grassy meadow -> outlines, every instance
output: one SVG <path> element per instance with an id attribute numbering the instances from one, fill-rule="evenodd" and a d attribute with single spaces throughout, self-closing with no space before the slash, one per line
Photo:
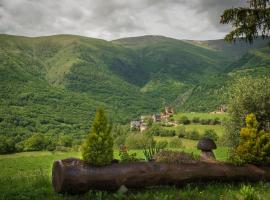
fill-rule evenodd
<path id="1" fill-rule="evenodd" d="M 188 199 L 213 200 L 219 199 L 228 200 L 246 200 L 250 193 L 254 198 L 264 200 L 270 199 L 270 185 L 267 183 L 258 183 L 251 185 L 248 183 L 241 183 L 237 184 L 213 182 L 207 184 L 203 183 L 189 184 L 182 187 L 166 186 L 153 187 L 137 190 L 130 190 L 125 194 L 121 194 L 116 192 L 96 191 L 91 191 L 82 195 L 68 195 L 56 194 L 53 190 L 51 183 L 51 171 L 52 165 L 55 160 L 64 159 L 70 157 L 82 158 L 80 152 L 55 152 L 42 151 L 38 152 L 27 152 L 3 155 L 0 155 L 0 200 L 23 200 L 34 199 L 41 200 L 45 199 L 66 200 L 95 199 L 99 200 L 122 199 L 139 199 L 146 200 L 150 199 L 157 200 L 190 200 Z M 187 131 L 196 129 L 201 134 L 208 129 L 214 129 L 220 138 L 224 133 L 224 127 L 220 125 L 211 125 L 189 124 L 189 125 L 180 125 L 173 127 L 167 127 L 165 128 L 177 130 L 182 126 L 185 126 Z M 196 146 L 198 141 L 189 139 L 181 138 L 182 143 L 182 147 L 174 150 L 183 151 L 199 155 L 199 151 Z M 218 147 L 214 152 L 218 161 L 226 161 L 228 157 L 228 148 L 218 145 Z M 130 150 L 129 153 L 136 153 L 137 158 L 144 159 L 143 150 Z M 156 136 L 153 138 L 157 141 L 167 140 L 169 142 L 173 137 L 164 137 Z M 209 119 L 209 114 L 198 113 L 201 118 Z M 114 150 L 114 157 L 119 159 L 118 150 Z M 188 118 L 193 118 L 192 113 Z"/>
<path id="2" fill-rule="evenodd" d="M 197 117 L 201 119 L 213 119 L 218 118 L 222 120 L 223 119 L 227 117 L 227 114 L 225 113 L 207 113 L 191 112 L 181 112 L 175 115 L 174 116 L 175 119 L 178 120 L 183 116 L 185 116 L 192 120 L 195 117 Z"/>
<path id="3" fill-rule="evenodd" d="M 0 156 L 0 200 L 30 200 L 28 199 L 38 200 L 48 199 L 53 200 L 74 200 L 87 199 L 91 200 L 114 199 L 139 199 L 146 200 L 150 199 L 157 200 L 187 200 L 191 199 L 210 200 L 222 199 L 227 200 L 243 200 L 243 184 L 227 184 L 214 182 L 207 184 L 198 183 L 196 184 L 189 184 L 183 187 L 164 186 L 160 187 L 155 187 L 139 190 L 130 190 L 125 195 L 113 192 L 95 191 L 90 191 L 83 195 L 77 195 L 73 196 L 69 195 L 56 194 L 53 190 L 51 184 L 51 168 L 54 160 L 63 159 L 69 157 L 80 157 L 80 153 L 76 152 L 68 152 L 62 153 L 58 152 L 54 153 L 50 152 L 31 152 L 27 153 L 20 153 L 9 155 L 4 155 Z M 256 196 L 261 199 L 266 200 L 270 199 L 270 185 L 267 183 L 258 183 L 249 187 L 255 191 Z M 222 155 L 220 154 L 218 149 L 215 153 L 220 160 Z M 143 152 L 137 151 L 140 158 Z"/>

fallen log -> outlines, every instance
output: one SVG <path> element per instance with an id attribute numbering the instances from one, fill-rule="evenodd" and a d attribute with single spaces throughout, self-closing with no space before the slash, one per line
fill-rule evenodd
<path id="1" fill-rule="evenodd" d="M 252 181 L 270 181 L 270 166 L 262 166 L 248 165 L 238 166 L 226 163 L 211 163 L 201 162 L 177 164 L 173 164 L 158 162 L 139 162 L 123 164 L 116 163 L 102 167 L 97 167 L 87 164 L 83 161 L 75 158 L 70 158 L 68 159 L 55 161 L 52 170 L 52 182 L 54 190 L 59 193 L 68 193 L 73 194 L 84 193 L 91 189 L 108 190 L 116 190 L 123 185 L 129 188 L 138 188 L 150 186 L 171 185 L 181 185 L 192 182 L 201 181 Z"/>

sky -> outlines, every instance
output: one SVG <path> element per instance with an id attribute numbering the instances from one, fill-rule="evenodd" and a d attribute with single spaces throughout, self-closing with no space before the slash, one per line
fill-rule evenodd
<path id="1" fill-rule="evenodd" d="M 219 24 L 220 16 L 224 9 L 241 6 L 245 6 L 247 0 L 0 0 L 0 33 L 29 36 L 39 36 L 61 34 L 72 34 L 109 40 L 120 38 L 147 35 L 161 35 L 181 39 L 201 40 L 218 39 L 223 38 L 231 29 L 231 25 L 223 25 Z"/>

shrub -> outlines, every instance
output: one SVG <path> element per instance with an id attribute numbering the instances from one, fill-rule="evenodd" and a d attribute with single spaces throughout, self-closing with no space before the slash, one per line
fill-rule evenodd
<path id="1" fill-rule="evenodd" d="M 160 125 L 156 124 L 153 124 L 155 125 L 151 125 L 153 126 L 147 130 L 147 134 L 149 134 L 155 136 L 159 136 L 161 131 L 161 129 Z"/>
<path id="2" fill-rule="evenodd" d="M 61 146 L 66 147 L 72 147 L 73 138 L 69 135 L 61 135 L 59 138 L 58 144 Z"/>
<path id="3" fill-rule="evenodd" d="M 135 157 L 137 156 L 136 153 L 129 154 L 128 152 L 128 148 L 124 145 L 122 145 L 119 150 L 119 156 L 122 163 L 125 163 L 138 161 L 139 160 Z"/>
<path id="4" fill-rule="evenodd" d="M 48 143 L 48 142 L 43 134 L 35 134 L 33 135 L 24 141 L 23 140 L 23 145 L 24 151 L 38 151 L 45 150 Z"/>
<path id="5" fill-rule="evenodd" d="M 198 131 L 195 129 L 189 132 L 187 132 L 186 137 L 187 139 L 198 140 L 200 139 L 200 135 Z"/>
<path id="6" fill-rule="evenodd" d="M 200 123 L 203 125 L 209 125 L 211 123 L 211 119 L 201 119 Z"/>
<path id="7" fill-rule="evenodd" d="M 15 144 L 15 140 L 12 138 L 4 136 L 0 136 L 0 154 L 4 154 L 13 153 L 16 151 Z"/>
<path id="8" fill-rule="evenodd" d="M 170 139 L 169 142 L 169 147 L 172 148 L 181 148 L 182 147 L 182 143 L 181 139 L 178 138 L 178 137 L 174 137 Z"/>
<path id="9" fill-rule="evenodd" d="M 132 133 L 128 135 L 126 139 L 126 146 L 130 149 L 143 149 L 149 147 L 152 143 L 154 141 L 153 136 L 141 133 Z"/>
<path id="10" fill-rule="evenodd" d="M 168 143 L 167 141 L 163 141 L 157 142 L 153 141 L 151 145 L 147 148 L 144 148 L 143 152 L 146 159 L 147 160 L 152 160 L 154 155 L 158 153 L 163 149 L 167 147 Z"/>
<path id="11" fill-rule="evenodd" d="M 112 127 L 108 122 L 103 109 L 98 109 L 96 113 L 95 118 L 92 124 L 91 131 L 87 138 L 83 144 L 81 149 L 82 151 L 82 156 L 85 161 L 94 165 L 99 166 L 108 165 L 106 164 L 112 163 L 111 162 L 113 158 L 113 139 L 111 135 L 111 127 Z"/>
<path id="12" fill-rule="evenodd" d="M 195 117 L 192 119 L 192 123 L 200 123 L 200 118 L 199 117 Z"/>
<path id="13" fill-rule="evenodd" d="M 164 150 L 158 153 L 154 156 L 154 159 L 159 162 L 174 163 L 180 164 L 181 163 L 193 163 L 197 162 L 198 158 L 197 158 L 192 154 L 187 153 L 183 152 L 174 151 L 168 150 Z"/>
<path id="14" fill-rule="evenodd" d="M 177 136 L 180 138 L 184 138 L 186 135 L 186 130 L 184 126 L 181 126 L 178 131 Z"/>
<path id="15" fill-rule="evenodd" d="M 253 113 L 258 121 L 258 130 L 270 131 L 268 125 L 270 122 L 270 103 L 269 99 L 270 95 L 270 79 L 267 77 L 260 77 L 256 78 L 248 77 L 238 79 L 236 83 L 232 85 L 229 92 L 228 99 L 228 104 L 227 102 L 229 116 L 230 116 L 229 120 L 226 124 L 226 135 L 227 141 L 229 145 L 235 148 L 239 144 L 240 138 L 239 131 L 245 124 L 245 119 L 248 114 Z"/>
<path id="16" fill-rule="evenodd" d="M 126 135 L 119 135 L 121 136 L 117 136 L 114 140 L 114 144 L 116 148 L 118 148 L 123 145 L 125 145 L 126 139 Z"/>
<path id="17" fill-rule="evenodd" d="M 233 156 L 235 156 L 240 159 L 241 163 L 256 163 L 254 164 L 263 163 L 270 163 L 270 134 L 262 130 L 260 132 L 258 129 L 258 123 L 254 114 L 249 114 L 246 118 L 246 127 L 242 128 L 240 132 L 240 142 L 238 146 L 236 148 Z"/>
<path id="18" fill-rule="evenodd" d="M 190 121 L 187 116 L 182 116 L 179 120 L 180 123 L 185 125 L 190 124 Z"/>
<path id="19" fill-rule="evenodd" d="M 215 118 L 214 121 L 214 125 L 216 125 L 221 124 L 221 120 L 219 118 Z"/>
<path id="20" fill-rule="evenodd" d="M 218 136 L 215 131 L 216 130 L 210 129 L 206 130 L 205 129 L 204 135 L 203 133 L 202 138 L 209 138 L 215 141 L 219 140 L 218 139 Z"/>
<path id="21" fill-rule="evenodd" d="M 172 137 L 176 135 L 176 134 L 175 130 L 170 130 L 162 129 L 160 133 L 160 136 L 163 137 Z"/>

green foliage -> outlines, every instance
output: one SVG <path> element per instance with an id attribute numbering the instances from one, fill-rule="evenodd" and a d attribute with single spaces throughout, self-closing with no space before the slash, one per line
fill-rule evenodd
<path id="1" fill-rule="evenodd" d="M 245 37 L 245 40 L 251 43 L 257 37 L 262 34 L 263 38 L 269 36 L 270 27 L 269 23 L 270 15 L 270 10 L 269 8 L 270 4 L 270 0 L 249 0 L 249 8 L 245 7 L 233 8 L 225 10 L 221 17 L 221 24 L 231 24 L 235 29 L 225 36 L 225 40 L 229 41 L 231 42 L 237 38 L 241 38 Z"/>
<path id="2" fill-rule="evenodd" d="M 206 129 L 208 130 L 205 130 L 204 134 L 201 136 L 204 138 L 209 138 L 215 141 L 219 140 L 218 139 L 218 136 L 215 130 L 211 129 Z"/>
<path id="3" fill-rule="evenodd" d="M 8 137 L 0 135 L 0 154 L 5 154 L 14 153 L 16 151 L 15 144 L 15 140 L 10 137 Z"/>
<path id="4" fill-rule="evenodd" d="M 172 148 L 182 148 L 183 146 L 181 139 L 179 137 L 175 136 L 176 137 L 172 137 L 169 141 L 169 147 Z"/>
<path id="5" fill-rule="evenodd" d="M 185 126 L 181 126 L 178 130 L 178 131 L 176 135 L 180 138 L 184 138 L 186 135 L 186 130 Z"/>
<path id="6" fill-rule="evenodd" d="M 185 125 L 190 124 L 190 121 L 187 116 L 183 116 L 179 119 L 179 123 L 180 123 Z"/>
<path id="7" fill-rule="evenodd" d="M 24 151 L 38 151 L 45 150 L 48 143 L 47 140 L 43 134 L 33 134 L 33 135 L 24 141 L 23 142 L 23 147 Z"/>
<path id="8" fill-rule="evenodd" d="M 199 159 L 192 154 L 187 153 L 183 152 L 168 150 L 164 150 L 162 151 L 161 151 L 154 156 L 155 160 L 160 162 L 173 163 L 178 163 L 176 164 L 185 163 L 193 163 L 197 161 Z"/>
<path id="9" fill-rule="evenodd" d="M 191 130 L 193 131 L 186 132 L 185 138 L 193 140 L 197 140 L 200 139 L 200 135 L 198 131 L 195 129 Z"/>
<path id="10" fill-rule="evenodd" d="M 200 122 L 200 118 L 199 117 L 195 117 L 192 119 L 192 123 L 199 123 Z"/>
<path id="11" fill-rule="evenodd" d="M 213 111 L 224 103 L 221 97 L 225 90 L 231 83 L 231 79 L 236 79 L 240 76 L 252 75 L 256 77 L 264 74 L 269 78 L 269 51 L 265 43 L 260 38 L 255 41 L 253 46 L 248 46 L 242 43 L 238 45 L 230 45 L 221 40 L 200 42 L 192 41 L 184 41 L 158 36 L 149 36 L 111 41 L 107 41 L 71 35 L 62 35 L 34 38 L 6 35 L 1 34 L 0 39 L 1 48 L 0 53 L 0 135 L 15 139 L 16 151 L 23 151 L 23 142 L 33 134 L 40 133 L 49 140 L 46 149 L 52 151 L 59 145 L 71 146 L 61 140 L 60 135 L 71 136 L 73 146 L 78 146 L 88 132 L 91 125 L 88 121 L 94 116 L 96 107 L 104 107 L 108 112 L 108 118 L 113 119 L 114 123 L 125 124 L 143 114 L 157 113 L 165 105 L 171 105 L 179 110 L 194 111 Z M 120 136 L 119 143 L 123 143 L 124 137 Z"/>
<path id="12" fill-rule="evenodd" d="M 122 163 L 125 163 L 138 161 L 137 157 L 136 159 L 137 154 L 135 153 L 129 154 L 128 151 L 127 147 L 124 145 L 120 147 L 119 154 L 120 159 Z"/>
<path id="13" fill-rule="evenodd" d="M 99 108 L 96 113 L 91 129 L 91 131 L 86 140 L 82 146 L 81 151 L 82 149 L 82 156 L 85 161 L 94 165 L 101 166 L 105 165 L 110 164 L 113 158 L 113 139 L 111 135 L 111 126 L 108 122 L 107 117 L 106 117 L 103 109 Z"/>
<path id="14" fill-rule="evenodd" d="M 239 131 L 245 124 L 245 119 L 248 114 L 253 113 L 255 115 L 259 125 L 258 128 L 260 130 L 268 130 L 270 121 L 270 89 L 269 91 L 270 85 L 270 79 L 266 77 L 258 78 L 246 77 L 244 78 L 240 78 L 236 83 L 232 85 L 228 97 L 228 110 L 230 118 L 226 123 L 226 136 L 228 139 L 228 144 L 234 147 L 238 145 L 239 141 Z"/>
<path id="15" fill-rule="evenodd" d="M 258 122 L 254 114 L 249 114 L 246 118 L 246 127 L 241 129 L 240 134 L 240 142 L 238 146 L 236 147 L 234 156 L 235 156 L 240 159 L 241 163 L 252 163 L 256 164 L 261 163 L 270 163 L 270 135 L 264 131 L 263 130 L 259 131 L 258 128 Z"/>
<path id="16" fill-rule="evenodd" d="M 154 141 L 154 140 L 153 136 L 142 133 L 132 133 L 128 135 L 126 139 L 126 146 L 130 149 L 141 149 L 148 148 Z"/>
<path id="17" fill-rule="evenodd" d="M 242 196 L 244 200 L 257 200 L 259 199 L 256 191 L 251 185 L 242 185 L 240 189 L 240 191 L 239 191 Z"/>
<path id="18" fill-rule="evenodd" d="M 0 186 L 1 200 L 22 200 L 26 199 L 39 200 L 46 200 L 50 199 L 57 200 L 78 200 L 87 199 L 100 200 L 104 199 L 109 200 L 122 200 L 126 199 L 139 200 L 147 200 L 151 199 L 156 200 L 173 200 L 182 199 L 187 200 L 191 199 L 202 200 L 215 200 L 220 199 L 235 200 L 239 200 L 244 197 L 240 193 L 241 185 L 237 184 L 222 183 L 218 182 L 203 184 L 188 184 L 182 187 L 165 186 L 153 187 L 137 190 L 132 190 L 122 196 L 115 193 L 103 191 L 98 191 L 92 190 L 85 194 L 77 195 L 61 195 L 54 192 L 51 183 L 51 166 L 54 161 L 64 159 L 70 157 L 75 157 L 79 158 L 80 154 L 76 152 L 59 153 L 41 152 L 29 152 L 10 155 L 4 155 L 0 156 Z M 270 200 L 270 187 L 268 183 L 261 182 L 263 183 L 252 184 L 252 186 L 256 192 L 260 200 Z"/>
<path id="19" fill-rule="evenodd" d="M 153 141 L 150 145 L 150 146 L 144 148 L 143 153 L 146 159 L 146 160 L 150 161 L 153 160 L 154 155 L 158 153 L 163 149 L 165 149 L 168 145 L 167 141 L 161 141 L 157 142 Z"/>

